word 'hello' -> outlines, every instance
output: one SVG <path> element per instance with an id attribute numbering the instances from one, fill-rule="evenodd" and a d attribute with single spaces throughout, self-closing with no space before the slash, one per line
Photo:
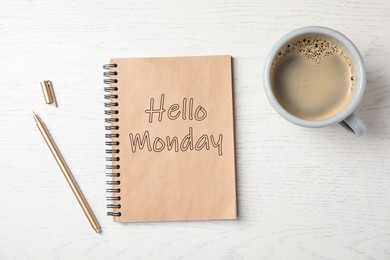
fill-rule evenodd
<path id="1" fill-rule="evenodd" d="M 188 119 L 191 120 L 196 119 L 194 120 L 200 121 L 204 120 L 207 116 L 207 111 L 202 106 L 198 106 L 194 112 L 193 98 L 189 98 L 188 111 L 187 110 L 187 98 L 183 98 L 182 108 L 181 112 L 179 104 L 173 104 L 168 108 L 167 115 L 170 120 L 176 120 L 181 114 L 183 120 L 187 120 L 187 112 L 188 114 Z M 158 121 L 162 121 L 163 113 L 167 111 L 164 108 L 164 102 L 165 96 L 166 95 L 162 94 L 160 100 L 160 105 L 158 109 L 154 108 L 154 98 L 150 98 L 150 108 L 144 111 L 149 114 L 149 122 L 152 123 L 153 121 L 153 114 L 158 112 Z"/>

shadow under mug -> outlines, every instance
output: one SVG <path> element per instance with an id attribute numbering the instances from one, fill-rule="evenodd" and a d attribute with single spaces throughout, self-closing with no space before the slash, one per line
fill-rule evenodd
<path id="1" fill-rule="evenodd" d="M 363 60 L 359 52 L 353 43 L 344 35 L 339 32 L 329 28 L 316 26 L 311 26 L 309 27 L 303 27 L 290 32 L 281 38 L 272 48 L 266 60 L 264 75 L 264 86 L 267 97 L 274 109 L 285 119 L 295 124 L 300 126 L 316 128 L 332 125 L 338 123 L 346 129 L 358 136 L 366 134 L 366 127 L 362 120 L 354 113 L 353 113 L 363 98 L 366 86 L 366 73 Z M 333 40 L 337 45 L 347 52 L 353 64 L 354 69 L 353 76 L 354 74 L 355 89 L 352 98 L 345 108 L 335 115 L 329 118 L 322 120 L 307 120 L 297 117 L 285 110 L 275 97 L 271 83 L 272 63 L 279 54 L 280 50 L 290 41 L 304 35 L 312 35 L 310 34 L 322 35 Z"/>

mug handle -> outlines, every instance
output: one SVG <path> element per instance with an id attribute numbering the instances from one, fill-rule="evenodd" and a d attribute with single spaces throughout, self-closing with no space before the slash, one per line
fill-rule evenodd
<path id="1" fill-rule="evenodd" d="M 360 117 L 359 117 L 354 113 L 353 113 L 350 115 L 342 121 L 338 123 L 341 125 L 341 126 L 350 132 L 354 133 L 357 136 L 361 136 L 365 134 L 367 130 L 366 126 Z"/>

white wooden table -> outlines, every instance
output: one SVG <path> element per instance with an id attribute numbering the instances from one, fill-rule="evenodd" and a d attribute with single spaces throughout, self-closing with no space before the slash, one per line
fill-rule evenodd
<path id="1" fill-rule="evenodd" d="M 319 1 L 261 1 L 255 0 L 233 1 L 222 0 L 180 1 L 30 1 L 1 0 L 0 5 L 0 77 L 2 98 L 0 116 L 0 259 L 286 259 L 390 259 L 390 23 L 390 4 L 389 0 Z M 236 130 L 239 219 L 235 221 L 206 221 L 159 223 L 116 224 L 106 214 L 103 91 L 102 65 L 113 57 L 201 55 L 230 53 L 234 58 L 235 114 Z M 320 25 L 330 27 L 345 33 L 357 46 L 365 59 L 368 75 L 368 87 L 364 99 L 357 112 L 367 124 L 369 134 L 357 139 L 338 126 L 316 129 L 300 128 L 285 121 L 271 108 L 264 93 L 262 71 L 267 53 L 279 37 L 293 29 L 308 25 Z M 32 116 L 32 109 L 46 122 L 102 226 L 103 232 L 100 236 L 93 232 L 38 131 Z M 52 79 L 60 108 L 45 105 L 39 83 L 45 79 Z"/>

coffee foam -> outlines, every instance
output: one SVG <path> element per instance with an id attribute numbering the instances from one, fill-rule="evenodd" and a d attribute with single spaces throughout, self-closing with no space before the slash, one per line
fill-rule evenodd
<path id="1" fill-rule="evenodd" d="M 280 58 L 291 53 L 296 53 L 301 55 L 307 59 L 319 64 L 322 60 L 327 58 L 333 55 L 338 55 L 343 58 L 348 65 L 350 69 L 352 75 L 353 75 L 353 69 L 352 63 L 350 59 L 345 52 L 335 43 L 324 35 L 317 35 L 312 34 L 308 35 L 304 35 L 298 38 L 293 39 L 280 49 L 280 50 L 272 65 L 274 66 Z M 351 75 L 351 80 L 353 80 L 353 76 Z"/>
<path id="2" fill-rule="evenodd" d="M 347 105 L 353 94 L 355 82 L 353 76 L 354 71 L 351 60 L 339 44 L 326 36 L 318 34 L 311 34 L 299 37 L 288 42 L 280 49 L 278 54 L 275 58 L 272 65 L 271 85 L 277 99 L 284 109 L 295 116 L 308 120 L 323 120 L 333 116 L 343 109 Z"/>

